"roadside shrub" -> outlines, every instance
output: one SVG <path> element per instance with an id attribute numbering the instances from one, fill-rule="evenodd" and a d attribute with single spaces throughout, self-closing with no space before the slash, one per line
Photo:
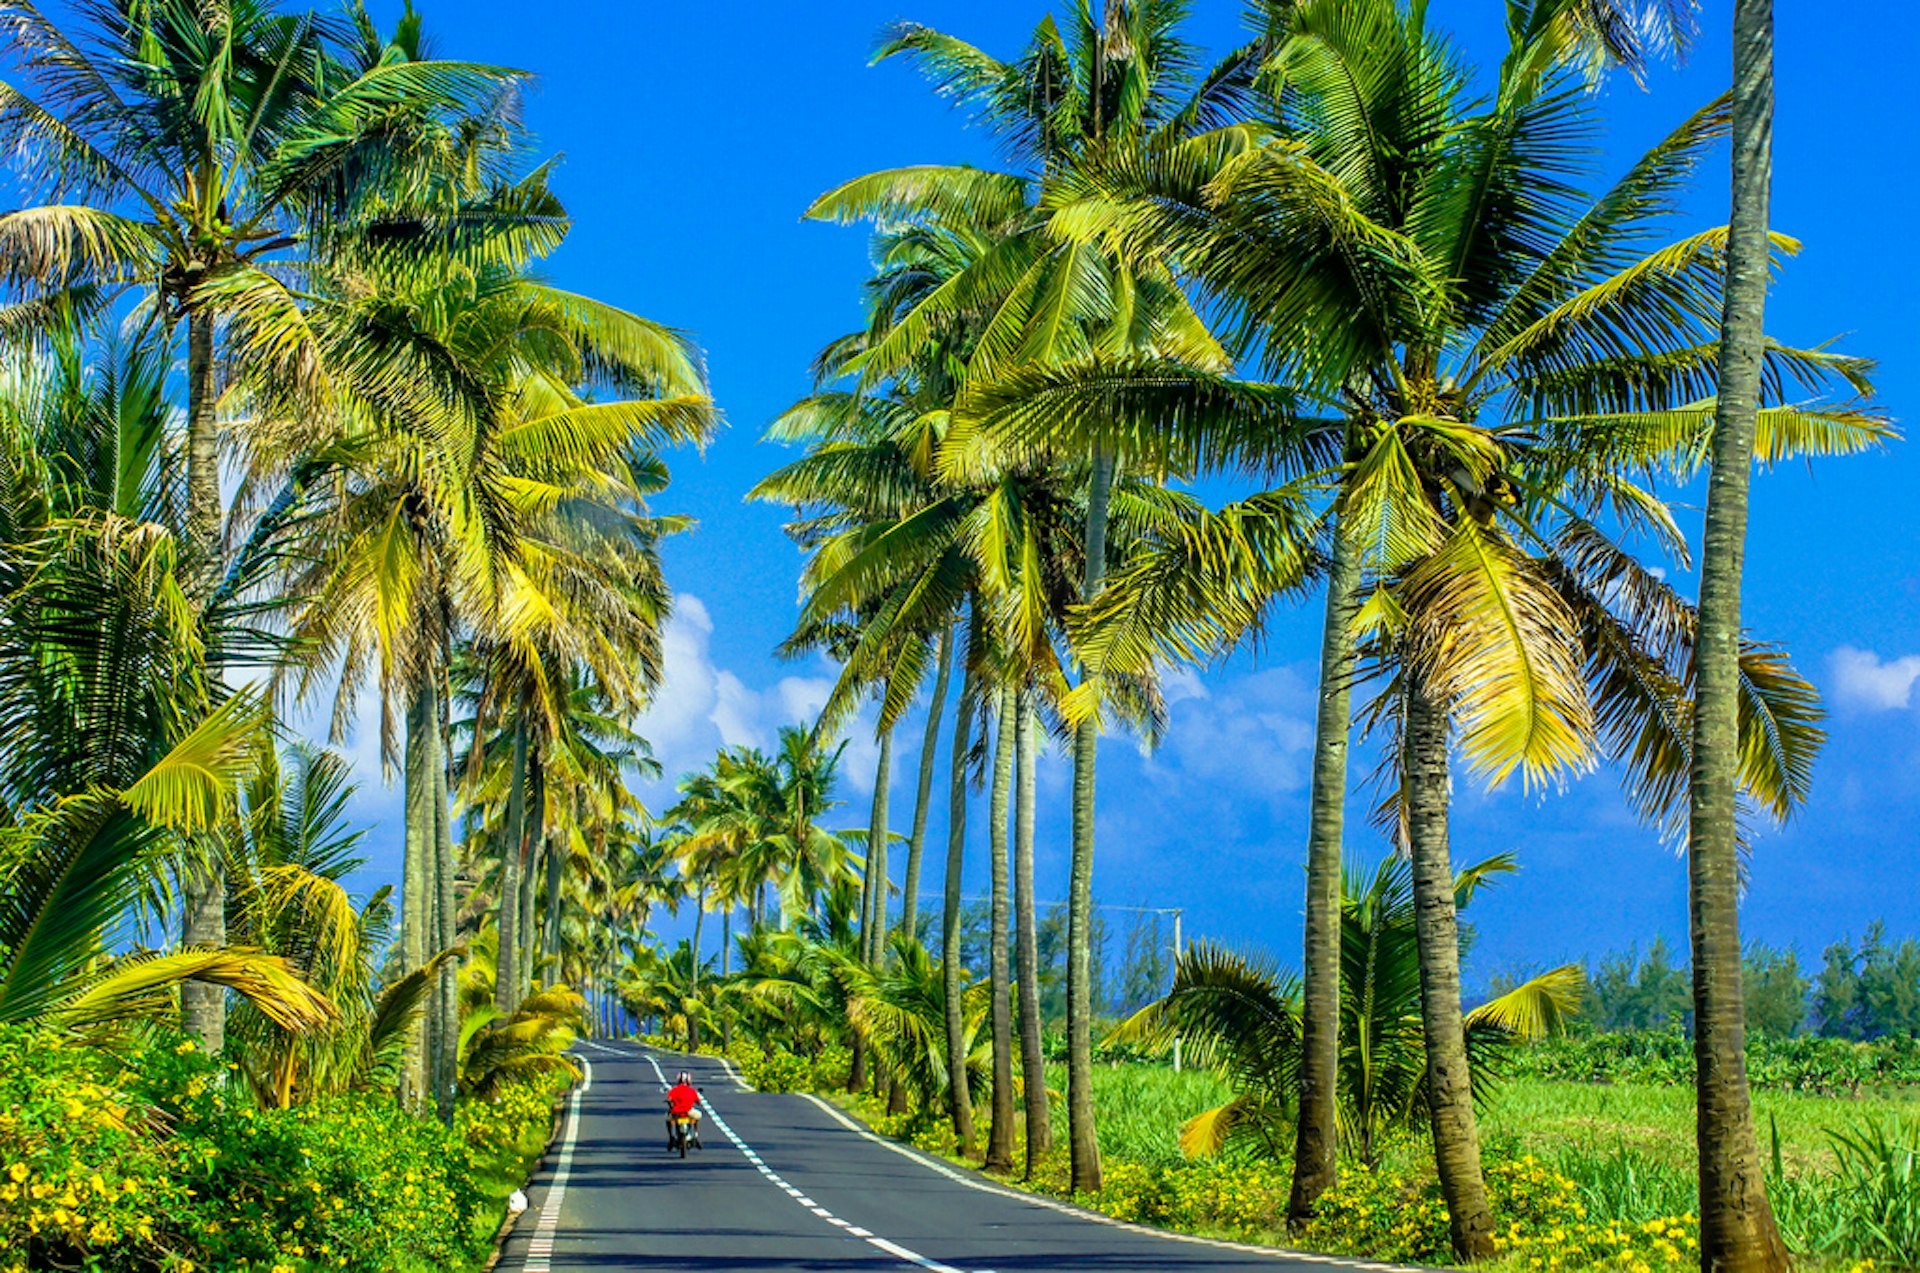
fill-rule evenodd
<path id="1" fill-rule="evenodd" d="M 814 1058 L 782 1050 L 769 1050 L 750 1044 L 739 1044 L 729 1056 L 741 1077 L 748 1085 L 761 1092 L 823 1092 L 844 1089 L 851 1057 L 844 1049 L 827 1048 Z"/>
<path id="2" fill-rule="evenodd" d="M 219 1269 L 250 1273 L 464 1267 L 482 1254 L 498 1213 L 500 1179 L 522 1179 L 548 1128 L 553 1087 L 515 1085 L 493 1103 L 463 1102 L 452 1128 L 407 1114 L 387 1098 L 361 1094 L 284 1110 L 258 1108 L 236 1096 L 221 1067 L 175 1036 L 116 1057 L 51 1036 L 0 1030 L 0 1262 L 1 1267 L 75 1267 L 106 1271 Z"/>
<path id="3" fill-rule="evenodd" d="M 1863 1042 L 1812 1036 L 1780 1038 L 1755 1036 L 1749 1036 L 1747 1059 L 1749 1082 L 1756 1090 L 1789 1091 L 1829 1095 L 1858 1095 L 1865 1091 L 1920 1085 L 1920 1040 L 1904 1035 Z M 1574 1034 L 1545 1040 L 1512 1055 L 1511 1076 L 1554 1081 L 1691 1085 L 1695 1079 L 1692 1041 L 1676 1029 Z"/>

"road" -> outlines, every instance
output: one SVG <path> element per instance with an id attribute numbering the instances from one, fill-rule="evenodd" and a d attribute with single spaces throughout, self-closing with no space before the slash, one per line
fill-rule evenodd
<path id="1" fill-rule="evenodd" d="M 683 1270 L 705 1273 L 868 1273 L 918 1268 L 938 1273 L 1019 1273 L 1026 1270 L 1169 1271 L 1176 1273 L 1269 1273 L 1387 1266 L 1214 1243 L 1126 1225 L 1016 1191 L 876 1137 L 830 1106 L 810 1096 L 748 1092 L 716 1059 L 685 1057 L 630 1045 L 586 1044 L 580 1054 L 591 1066 L 590 1080 L 572 1099 L 559 1144 L 528 1189 L 530 1203 L 504 1249 L 498 1273 L 566 1273 Z M 689 1069 L 707 1102 L 702 1148 L 684 1161 L 664 1151 L 663 1080 Z"/>

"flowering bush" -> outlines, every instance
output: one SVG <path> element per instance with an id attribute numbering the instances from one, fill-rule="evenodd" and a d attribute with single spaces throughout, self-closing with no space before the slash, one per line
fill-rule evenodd
<path id="1" fill-rule="evenodd" d="M 1485 1170 L 1489 1200 L 1496 1222 L 1495 1246 L 1527 1268 L 1624 1269 L 1639 1273 L 1697 1265 L 1697 1223 L 1692 1215 L 1653 1218 L 1639 1225 L 1590 1220 L 1576 1183 L 1528 1154 L 1515 1160 L 1489 1162 Z M 1450 1261 L 1449 1217 L 1436 1179 L 1351 1167 L 1321 1200 L 1307 1240 L 1318 1249 L 1360 1253 L 1386 1260 L 1433 1263 Z"/>
<path id="2" fill-rule="evenodd" d="M 849 1054 L 843 1049 L 829 1048 L 812 1057 L 781 1050 L 766 1050 L 750 1044 L 736 1045 L 730 1057 L 745 1082 L 759 1092 L 807 1092 L 830 1091 L 844 1087 L 850 1062 Z"/>
<path id="3" fill-rule="evenodd" d="M 499 1207 L 489 1182 L 522 1175 L 545 1140 L 552 1092 L 523 1086 L 509 1090 L 497 1103 L 464 1103 L 452 1128 L 407 1114 L 387 1098 L 356 1096 L 286 1110 L 260 1109 L 239 1098 L 220 1067 L 184 1041 L 170 1040 L 121 1058 L 44 1035 L 9 1029 L 0 1037 L 0 1270 L 46 1266 L 190 1273 L 200 1267 L 272 1273 L 462 1267 L 483 1253 Z"/>

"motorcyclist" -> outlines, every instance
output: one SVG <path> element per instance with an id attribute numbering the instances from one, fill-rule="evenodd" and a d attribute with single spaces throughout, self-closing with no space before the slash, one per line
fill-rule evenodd
<path id="1" fill-rule="evenodd" d="M 668 1090 L 666 1098 L 668 1112 L 666 1120 L 667 1132 L 667 1146 L 670 1151 L 676 1148 L 676 1124 L 679 1120 L 690 1118 L 695 1125 L 691 1130 L 697 1141 L 697 1130 L 700 1113 L 699 1105 L 701 1098 L 688 1072 L 683 1071 L 678 1074 L 674 1085 Z"/>

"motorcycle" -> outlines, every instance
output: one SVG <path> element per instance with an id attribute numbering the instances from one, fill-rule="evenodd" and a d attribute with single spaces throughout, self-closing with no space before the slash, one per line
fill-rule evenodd
<path id="1" fill-rule="evenodd" d="M 677 1150 L 681 1158 L 685 1158 L 690 1147 L 696 1149 L 701 1147 L 699 1135 L 699 1119 L 690 1112 L 688 1114 L 672 1117 L 670 1125 L 671 1149 Z"/>

